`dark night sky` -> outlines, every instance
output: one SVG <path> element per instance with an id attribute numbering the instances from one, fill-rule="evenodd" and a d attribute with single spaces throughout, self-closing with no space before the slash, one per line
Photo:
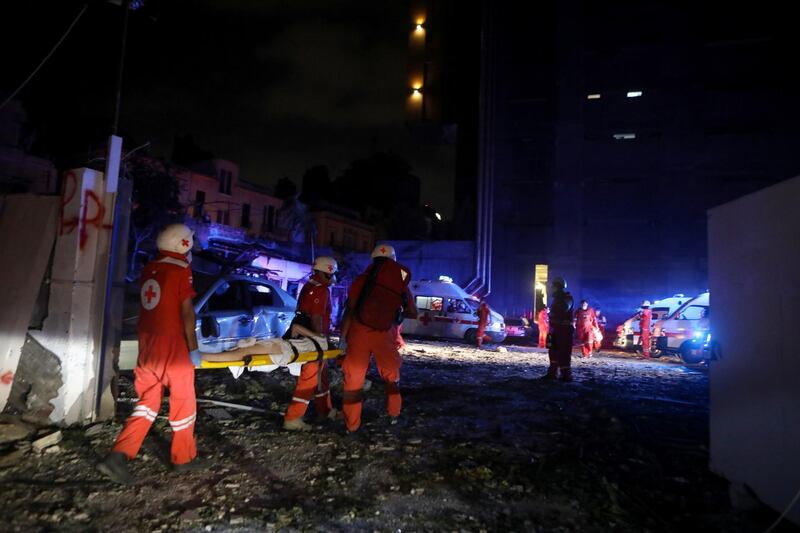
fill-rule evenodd
<path id="1" fill-rule="evenodd" d="M 144 9 L 131 13 L 120 130 L 138 145 L 152 140 L 154 155 L 170 156 L 174 134 L 191 133 L 199 146 L 240 164 L 245 180 L 271 185 L 284 175 L 299 183 L 304 170 L 315 164 L 328 164 L 334 177 L 354 159 L 368 155 L 373 149 L 393 151 L 407 158 L 422 181 L 422 199 L 448 214 L 452 211 L 453 147 L 424 147 L 416 145 L 407 133 L 404 122 L 409 14 L 407 2 L 235 0 L 149 0 Z M 110 126 L 121 17 L 121 8 L 99 0 L 93 3 L 66 41 L 18 98 L 24 102 L 52 152 L 55 142 L 77 141 L 87 136 L 102 138 Z M 3 18 L 1 95 L 6 96 L 42 58 L 81 9 L 83 1 L 17 2 Z"/>

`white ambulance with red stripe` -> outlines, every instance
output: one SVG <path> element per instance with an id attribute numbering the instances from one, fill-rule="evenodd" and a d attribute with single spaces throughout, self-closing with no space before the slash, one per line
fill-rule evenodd
<path id="1" fill-rule="evenodd" d="M 406 318 L 403 322 L 402 329 L 403 334 L 437 338 L 461 339 L 471 343 L 475 342 L 478 325 L 478 308 L 481 302 L 468 294 L 448 277 L 442 275 L 439 280 L 426 280 L 412 281 L 409 287 L 414 297 L 418 312 L 417 319 Z M 502 342 L 506 336 L 503 316 L 491 309 L 489 319 L 485 332 L 493 342 Z"/>

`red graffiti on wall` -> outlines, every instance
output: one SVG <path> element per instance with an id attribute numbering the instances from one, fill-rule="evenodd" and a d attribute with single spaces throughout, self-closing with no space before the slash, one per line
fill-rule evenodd
<path id="1" fill-rule="evenodd" d="M 8 370 L 1 375 L 0 376 L 0 382 L 4 385 L 10 385 L 13 381 L 14 375 L 12 371 Z"/>
<path id="2" fill-rule="evenodd" d="M 74 199 L 77 192 L 77 177 L 74 172 L 69 171 L 65 176 L 61 205 L 62 213 L 60 235 L 71 234 L 77 227 L 79 234 L 79 247 L 82 251 L 89 237 L 89 226 L 98 229 L 111 229 L 112 225 L 103 223 L 106 213 L 106 208 L 103 202 L 93 190 L 84 190 L 83 206 L 79 217 L 76 213 L 70 217 L 65 210 L 67 205 Z"/>

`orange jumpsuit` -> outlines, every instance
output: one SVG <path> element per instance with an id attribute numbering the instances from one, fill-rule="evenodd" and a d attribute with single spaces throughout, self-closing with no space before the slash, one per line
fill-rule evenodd
<path id="1" fill-rule="evenodd" d="M 404 338 L 403 340 L 402 333 L 402 324 L 400 324 L 396 326 L 395 331 L 395 343 L 398 350 L 404 347 L 405 345 Z"/>
<path id="2" fill-rule="evenodd" d="M 650 358 L 650 328 L 652 317 L 652 310 L 648 309 L 642 309 L 640 312 L 639 322 L 640 330 L 640 337 L 642 344 L 643 354 L 644 358 Z"/>
<path id="3" fill-rule="evenodd" d="M 132 460 L 136 455 L 160 409 L 164 387 L 169 388 L 169 423 L 172 429 L 171 460 L 174 464 L 188 463 L 197 456 L 194 428 L 196 413 L 194 378 L 194 367 L 190 359 L 181 314 L 181 304 L 196 295 L 192 285 L 192 272 L 184 255 L 162 251 L 159 257 L 145 266 L 141 277 L 140 310 L 138 328 L 139 348 L 134 385 L 138 398 L 136 405 L 112 448 L 112 452 L 120 452 Z"/>
<path id="4" fill-rule="evenodd" d="M 540 311 L 537 318 L 537 323 L 539 331 L 539 335 L 538 348 L 546 348 L 546 339 L 549 329 L 549 314 L 546 308 Z"/>
<path id="5" fill-rule="evenodd" d="M 576 329 L 583 357 L 586 358 L 590 357 L 595 344 L 594 328 L 598 327 L 594 310 L 590 307 L 584 310 L 579 308 L 575 313 L 575 319 Z"/>
<path id="6" fill-rule="evenodd" d="M 300 375 L 293 393 L 292 401 L 287 410 L 285 417 L 286 421 L 303 417 L 312 398 L 314 399 L 317 415 L 325 417 L 333 408 L 329 388 L 329 374 L 326 360 L 317 362 L 308 362 L 302 366 Z M 309 316 L 318 315 L 322 317 L 322 334 L 327 336 L 330 326 L 330 319 L 332 310 L 329 287 L 315 274 L 303 288 L 299 294 L 297 310 Z M 317 377 L 320 371 L 322 376 Z M 318 391 L 318 378 L 320 387 Z"/>
<path id="7" fill-rule="evenodd" d="M 402 401 L 399 387 L 401 359 L 396 342 L 396 328 L 391 327 L 385 331 L 373 329 L 359 322 L 356 317 L 352 315 L 347 337 L 347 353 L 342 364 L 344 383 L 343 411 L 347 430 L 351 432 L 358 430 L 361 424 L 362 401 L 361 394 L 371 355 L 374 356 L 377 369 L 385 384 L 387 412 L 392 418 L 400 415 Z M 355 280 L 351 286 L 347 300 L 353 305 L 358 301 L 366 279 L 366 272 Z M 412 296 L 405 286 L 406 297 L 411 301 Z M 410 272 L 402 266 L 402 271 L 410 278 Z"/>
<path id="8" fill-rule="evenodd" d="M 477 345 L 480 349 L 484 340 L 492 340 L 485 333 L 485 329 L 488 323 L 490 312 L 489 306 L 485 302 L 481 302 L 479 308 L 478 313 L 479 321 L 478 328 L 476 336 Z"/>

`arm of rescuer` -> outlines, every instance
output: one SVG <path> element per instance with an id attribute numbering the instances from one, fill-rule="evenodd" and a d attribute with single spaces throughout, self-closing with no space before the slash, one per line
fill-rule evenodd
<path id="1" fill-rule="evenodd" d="M 196 318 L 192 300 L 191 298 L 186 298 L 181 305 L 181 318 L 185 337 L 192 362 L 196 367 L 200 366 L 202 359 L 198 346 L 195 329 L 196 323 Z"/>
<path id="2" fill-rule="evenodd" d="M 403 316 L 407 318 L 416 319 L 418 316 L 418 311 L 415 304 L 415 300 L 413 296 L 408 288 L 406 288 L 406 291 L 403 296 Z"/>

